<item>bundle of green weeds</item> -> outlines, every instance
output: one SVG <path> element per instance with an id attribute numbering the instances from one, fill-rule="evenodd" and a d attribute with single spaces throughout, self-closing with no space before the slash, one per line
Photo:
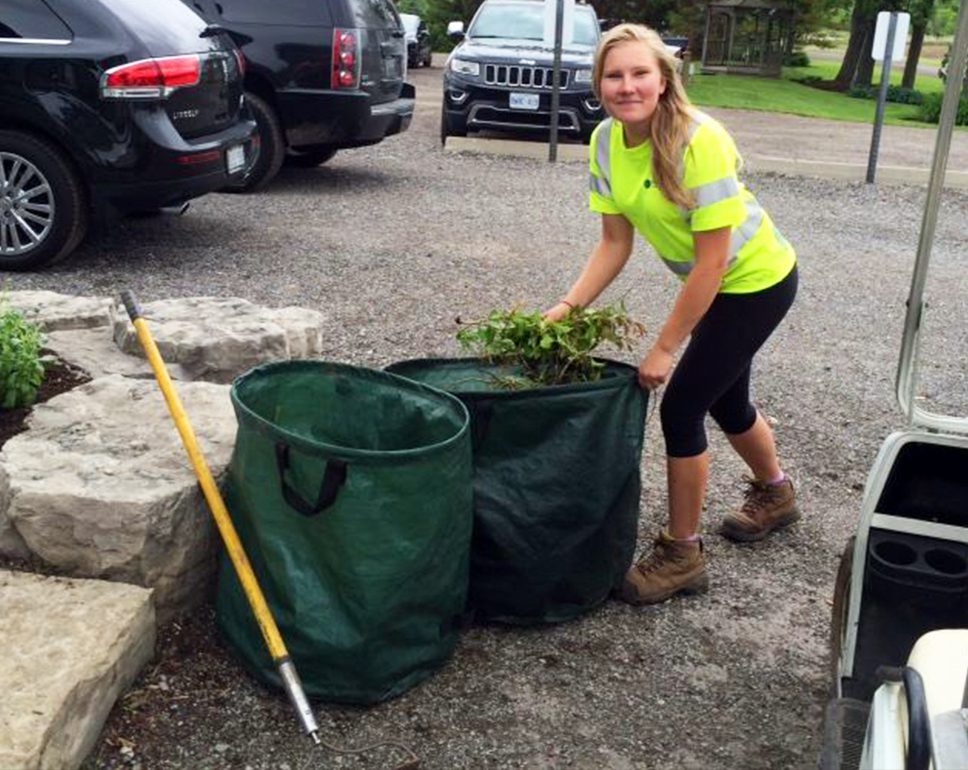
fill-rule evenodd
<path id="1" fill-rule="evenodd" d="M 575 307 L 560 321 L 547 320 L 539 312 L 507 311 L 494 310 L 485 319 L 466 323 L 456 336 L 463 348 L 493 364 L 509 367 L 520 374 L 498 378 L 500 388 L 519 388 L 594 382 L 602 377 L 606 365 L 592 354 L 603 342 L 621 350 L 632 350 L 637 339 L 645 333 L 645 326 L 630 318 L 623 303 L 619 304 L 595 309 Z"/>

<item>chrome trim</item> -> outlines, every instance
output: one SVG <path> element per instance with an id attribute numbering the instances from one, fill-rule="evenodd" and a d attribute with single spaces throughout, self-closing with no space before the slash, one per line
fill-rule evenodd
<path id="1" fill-rule="evenodd" d="M 477 128 L 498 128 L 548 130 L 550 126 L 550 111 L 545 110 L 527 111 L 512 110 L 485 104 L 479 104 L 471 107 L 467 121 L 468 125 Z M 535 123 L 504 121 L 477 117 L 482 110 L 491 110 L 498 114 L 512 114 L 520 116 L 544 116 L 548 119 L 546 123 Z M 580 133 L 580 122 L 576 113 L 569 109 L 559 109 L 559 131 Z M 567 119 L 567 124 L 562 123 L 563 119 Z"/>
<path id="2" fill-rule="evenodd" d="M 505 64 L 485 63 L 483 67 L 485 84 L 516 88 L 553 89 L 553 71 L 552 67 L 525 66 L 517 64 Z M 562 69 L 560 75 L 560 88 L 567 88 L 569 81 L 569 70 Z"/>
<path id="3" fill-rule="evenodd" d="M 49 45 L 60 46 L 72 44 L 73 40 L 67 39 L 48 39 L 26 38 L 14 38 L 0 37 L 0 44 L 6 43 L 40 45 Z"/>

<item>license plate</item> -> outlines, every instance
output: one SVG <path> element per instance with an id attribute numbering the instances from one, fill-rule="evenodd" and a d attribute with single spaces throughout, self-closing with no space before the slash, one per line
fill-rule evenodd
<path id="1" fill-rule="evenodd" d="M 511 109 L 532 110 L 538 110 L 539 106 L 539 94 L 518 93 L 513 92 L 509 94 L 509 106 Z"/>
<path id="2" fill-rule="evenodd" d="M 229 148 L 226 153 L 226 164 L 228 174 L 233 174 L 243 169 L 245 164 L 245 154 L 243 145 L 238 145 Z"/>

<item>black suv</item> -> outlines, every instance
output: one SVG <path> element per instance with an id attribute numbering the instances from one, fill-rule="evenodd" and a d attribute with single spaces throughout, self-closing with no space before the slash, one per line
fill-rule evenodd
<path id="1" fill-rule="evenodd" d="M 241 187 L 245 190 L 258 190 L 275 175 L 286 157 L 293 165 L 314 166 L 329 160 L 338 149 L 374 144 L 407 128 L 413 116 L 414 88 L 405 82 L 407 47 L 401 22 L 391 0 L 182 0 L 210 22 L 227 31 L 241 48 L 247 61 L 245 84 L 247 102 L 259 125 L 262 153 Z"/>
<path id="2" fill-rule="evenodd" d="M 0 5 L 0 269 L 29 269 L 69 254 L 83 238 L 92 215 L 112 208 L 125 212 L 176 205 L 222 187 L 241 176 L 255 152 L 255 124 L 243 111 L 241 60 L 231 41 L 212 29 L 177 0 L 1 0 Z"/>
<path id="3" fill-rule="evenodd" d="M 492 129 L 547 134 L 551 124 L 551 93 L 553 85 L 553 44 L 545 37 L 545 3 L 535 0 L 485 0 L 476 13 L 465 36 L 461 22 L 451 22 L 448 32 L 463 41 L 452 52 L 445 67 L 441 133 L 442 142 L 449 136 L 465 136 L 469 130 Z M 599 21 L 590 5 L 575 5 L 572 26 L 564 38 L 560 79 L 559 131 L 561 135 L 576 137 L 587 143 L 595 126 L 604 116 L 600 103 L 593 95 L 591 77 L 594 52 L 600 36 Z"/>

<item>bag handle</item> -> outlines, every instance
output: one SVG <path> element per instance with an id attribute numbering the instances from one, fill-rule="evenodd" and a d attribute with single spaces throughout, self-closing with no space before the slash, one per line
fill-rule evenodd
<path id="1" fill-rule="evenodd" d="M 295 491 L 287 480 L 286 473 L 289 468 L 289 446 L 282 441 L 275 444 L 277 465 L 282 495 L 286 503 L 303 516 L 310 517 L 316 516 L 334 503 L 339 492 L 346 479 L 347 465 L 344 461 L 335 458 L 328 460 L 318 496 L 315 504 L 310 504 Z"/>

